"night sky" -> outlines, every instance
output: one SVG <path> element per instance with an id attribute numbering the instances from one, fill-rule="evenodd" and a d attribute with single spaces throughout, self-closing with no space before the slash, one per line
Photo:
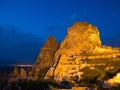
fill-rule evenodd
<path id="1" fill-rule="evenodd" d="M 48 36 L 52 36 L 51 35 L 56 37 L 58 42 L 60 43 L 64 38 L 66 34 L 67 30 L 68 27 L 72 25 L 75 21 L 86 21 L 98 27 L 100 34 L 101 39 L 104 45 L 110 45 L 114 47 L 120 47 L 120 0 L 0 0 L 0 64 L 29 64 L 27 63 L 33 64 L 35 63 L 37 56 L 40 50 L 40 49 L 48 37 Z"/>

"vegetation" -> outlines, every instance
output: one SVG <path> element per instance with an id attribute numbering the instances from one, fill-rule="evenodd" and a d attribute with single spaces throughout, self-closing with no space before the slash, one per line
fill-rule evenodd
<path id="1" fill-rule="evenodd" d="M 25 84 L 26 90 L 55 90 L 59 88 L 60 89 L 64 89 L 62 88 L 67 89 L 71 88 L 71 86 L 69 86 L 69 82 L 65 81 L 64 81 L 60 83 L 54 82 L 56 81 L 44 80 L 39 80 L 35 81 L 29 81 Z"/>
<path id="2" fill-rule="evenodd" d="M 114 60 L 112 60 L 108 58 L 109 59 L 105 58 L 107 59 L 102 59 L 88 60 L 89 59 L 85 60 L 85 61 L 90 64 L 93 64 L 94 69 L 90 69 L 90 67 L 88 67 L 88 66 L 80 70 L 81 72 L 85 72 L 84 73 L 82 76 L 82 80 L 80 80 L 80 83 L 79 81 L 80 85 L 81 85 L 96 84 L 100 82 L 101 81 L 107 80 L 111 78 L 116 75 L 116 73 L 120 71 L 120 66 L 119 68 L 120 64 L 120 61 L 116 59 L 119 59 L 117 58 Z"/>
<path id="3" fill-rule="evenodd" d="M 50 81 L 28 81 L 25 86 L 26 88 L 26 90 L 49 90 L 49 86 L 47 85 L 52 84 L 54 84 L 49 82 Z"/>

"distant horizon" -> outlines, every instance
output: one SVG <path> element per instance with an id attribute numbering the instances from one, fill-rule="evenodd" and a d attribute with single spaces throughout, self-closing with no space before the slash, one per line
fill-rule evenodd
<path id="1" fill-rule="evenodd" d="M 36 60 L 34 60 L 35 62 L 31 62 L 31 60 L 26 60 L 29 62 L 6 62 L 0 63 L 0 66 L 4 66 L 8 65 L 6 66 L 13 65 L 30 65 L 28 64 L 33 65 L 35 64 Z M 11 61 L 9 60 L 3 60 L 6 61 Z M 16 61 L 18 60 L 13 60 Z M 1 60 L 1 59 L 0 58 L 0 60 Z"/>
<path id="2" fill-rule="evenodd" d="M 21 67 L 19 66 L 24 67 L 29 66 L 30 67 L 34 65 L 35 64 L 0 64 L 0 66 L 17 66 Z"/>

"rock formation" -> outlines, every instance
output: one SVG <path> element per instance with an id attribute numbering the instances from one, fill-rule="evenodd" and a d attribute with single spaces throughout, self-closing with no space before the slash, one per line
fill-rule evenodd
<path id="1" fill-rule="evenodd" d="M 115 68 L 112 61 L 116 61 L 115 64 L 116 63 L 120 62 L 120 53 L 120 49 L 116 48 L 113 48 L 109 46 L 103 46 L 100 39 L 99 34 L 97 27 L 94 26 L 85 22 L 75 22 L 68 30 L 67 34 L 65 38 L 60 45 L 59 49 L 56 52 L 53 60 L 54 62 L 51 66 L 47 73 L 46 74 L 44 78 L 47 79 L 48 79 L 52 77 L 56 80 L 68 79 L 68 81 L 71 77 L 78 76 L 80 80 L 82 77 L 82 75 L 88 77 L 89 79 L 89 72 L 86 74 L 83 70 L 85 69 L 83 68 L 89 67 L 88 69 L 92 70 L 93 71 L 97 71 L 94 69 L 97 69 L 100 65 L 100 67 L 104 67 L 103 70 L 104 72 L 105 68 L 107 70 L 112 70 Z M 101 73 L 101 71 L 99 69 L 97 73 L 102 74 Z M 98 77 L 94 75 L 93 75 L 93 77 Z M 101 77 L 103 78 L 105 76 L 101 76 L 100 79 Z M 119 63 L 118 67 L 120 64 L 120 63 Z M 95 74 L 97 75 L 99 74 Z"/>
<path id="2" fill-rule="evenodd" d="M 18 75 L 19 77 L 19 71 L 17 66 L 15 66 L 13 72 L 13 76 L 17 77 Z"/>
<path id="3" fill-rule="evenodd" d="M 113 78 L 108 80 L 107 83 L 108 83 L 112 86 L 119 84 L 120 84 L 120 73 L 117 73 L 117 75 L 113 77 Z"/>
<path id="4" fill-rule="evenodd" d="M 25 70 L 23 69 L 25 68 L 21 68 L 20 71 L 20 76 L 23 77 L 27 77 L 27 74 Z"/>
<path id="5" fill-rule="evenodd" d="M 68 56 L 69 54 L 69 56 L 78 54 L 88 52 L 91 50 L 92 50 L 96 47 L 101 46 L 101 42 L 99 37 L 99 33 L 97 29 L 97 27 L 92 26 L 92 25 L 85 22 L 81 23 L 74 23 L 73 26 L 71 26 L 68 30 L 67 36 L 65 38 L 62 42 L 59 49 L 56 54 L 57 55 L 62 54 L 66 54 Z"/>
<path id="6" fill-rule="evenodd" d="M 55 37 L 50 36 L 46 42 L 43 46 L 41 50 L 39 55 L 38 56 L 37 60 L 34 66 L 34 73 L 36 78 L 38 78 L 39 75 L 39 78 L 43 78 L 44 74 L 46 73 L 49 68 L 51 63 L 53 62 L 53 58 L 55 53 L 58 48 L 59 45 L 56 40 Z"/>

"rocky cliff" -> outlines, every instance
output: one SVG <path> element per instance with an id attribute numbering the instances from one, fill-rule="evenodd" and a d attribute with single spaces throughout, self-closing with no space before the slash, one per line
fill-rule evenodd
<path id="1" fill-rule="evenodd" d="M 91 78 L 100 77 L 96 79 L 103 79 L 105 71 L 110 70 L 114 72 L 116 71 L 120 68 L 116 67 L 118 68 L 115 70 L 115 64 L 116 62 L 119 67 L 120 63 L 120 49 L 116 48 L 113 48 L 109 46 L 103 46 L 101 43 L 100 37 L 99 36 L 99 32 L 97 28 L 97 27 L 94 26 L 85 22 L 76 22 L 69 28 L 67 34 L 65 38 L 60 45 L 59 49 L 57 50 L 53 59 L 54 63 L 52 64 L 50 68 L 46 74 L 44 78 L 47 79 L 51 78 L 53 76 L 56 81 L 58 80 L 60 81 L 64 79 L 70 80 L 71 77 L 77 76 L 79 80 L 83 78 L 85 78 L 92 79 Z M 94 75 L 90 77 L 89 71 L 90 72 L 95 73 L 97 74 L 92 74 Z M 103 76 L 101 75 L 102 73 L 103 75 Z M 103 67 L 102 69 L 100 68 Z"/>
<path id="2" fill-rule="evenodd" d="M 50 72 L 50 73 L 54 71 L 55 70 L 53 68 L 54 66 L 54 68 L 57 66 L 57 64 L 62 56 L 62 58 L 68 58 L 72 56 L 80 55 L 82 53 L 87 53 L 92 51 L 96 48 L 94 47 L 100 47 L 101 45 L 101 41 L 99 37 L 99 33 L 97 29 L 97 27 L 93 26 L 92 25 L 87 23 L 88 22 L 78 22 L 74 23 L 69 29 L 68 27 L 68 31 L 67 34 L 65 38 L 62 42 L 60 46 L 60 47 L 55 54 L 54 61 L 55 61 L 53 66 L 53 67 L 52 66 Z"/>
<path id="3" fill-rule="evenodd" d="M 39 55 L 38 56 L 37 60 L 34 66 L 34 72 L 33 70 L 35 78 L 37 79 L 39 75 L 40 78 L 43 78 L 44 74 L 46 73 L 49 68 L 51 63 L 52 63 L 54 55 L 59 46 L 58 42 L 56 41 L 55 37 L 49 36 L 51 37 L 48 37 L 47 41 L 46 41 L 41 50 Z"/>

